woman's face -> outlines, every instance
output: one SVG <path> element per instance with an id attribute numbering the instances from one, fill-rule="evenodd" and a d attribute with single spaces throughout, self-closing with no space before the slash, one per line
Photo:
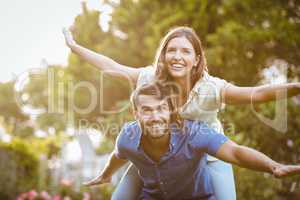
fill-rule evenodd
<path id="1" fill-rule="evenodd" d="M 170 40 L 166 48 L 165 59 L 169 74 L 175 79 L 186 77 L 191 71 L 194 65 L 196 65 L 198 61 L 195 51 L 192 44 L 191 43 L 186 37 L 182 36 L 180 37 L 176 37 Z"/>

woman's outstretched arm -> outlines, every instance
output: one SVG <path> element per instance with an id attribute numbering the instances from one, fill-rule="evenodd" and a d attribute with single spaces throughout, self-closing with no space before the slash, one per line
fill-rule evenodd
<path id="1" fill-rule="evenodd" d="M 286 84 L 266 85 L 259 86 L 253 87 L 239 87 L 232 84 L 227 84 L 221 91 L 223 99 L 226 104 L 241 104 L 260 103 L 277 100 L 290 97 L 295 96 L 300 94 L 300 83 L 284 83 Z"/>
<path id="2" fill-rule="evenodd" d="M 64 27 L 63 32 L 65 38 L 66 44 L 72 51 L 74 53 L 82 58 L 92 65 L 96 67 L 102 71 L 116 77 L 121 77 L 134 82 L 134 84 L 135 84 L 138 78 L 141 68 L 135 68 L 122 65 L 116 62 L 110 58 L 103 55 L 97 53 L 81 46 L 78 44 L 76 42 L 73 38 L 71 31 L 65 28 Z"/>

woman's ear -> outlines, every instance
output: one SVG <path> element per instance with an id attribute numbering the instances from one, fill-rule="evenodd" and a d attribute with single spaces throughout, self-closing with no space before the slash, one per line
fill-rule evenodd
<path id="1" fill-rule="evenodd" d="M 198 55 L 196 57 L 196 61 L 194 65 L 195 66 L 197 66 L 199 64 L 201 57 L 202 56 Z"/>

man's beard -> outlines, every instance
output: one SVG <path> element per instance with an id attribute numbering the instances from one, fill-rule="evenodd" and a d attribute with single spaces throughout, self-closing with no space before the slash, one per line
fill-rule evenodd
<path id="1" fill-rule="evenodd" d="M 159 121 L 161 122 L 154 122 L 150 124 L 144 125 L 143 128 L 144 134 L 153 139 L 159 139 L 166 135 L 168 132 L 170 127 L 168 122 L 164 120 Z M 154 133 L 159 133 L 157 134 L 152 134 Z"/>

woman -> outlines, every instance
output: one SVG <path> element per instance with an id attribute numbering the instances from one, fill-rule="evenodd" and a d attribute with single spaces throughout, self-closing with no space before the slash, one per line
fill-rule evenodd
<path id="1" fill-rule="evenodd" d="M 133 68 L 121 65 L 106 57 L 98 54 L 82 47 L 73 40 L 70 32 L 64 31 L 66 42 L 73 52 L 80 56 L 90 63 L 96 66 L 101 70 L 108 70 L 122 74 L 130 78 L 137 86 L 157 79 L 166 84 L 171 84 L 179 90 L 179 97 L 176 103 L 178 110 L 182 118 L 205 121 L 210 126 L 223 134 L 223 129 L 221 124 L 217 117 L 218 112 L 223 105 L 228 104 L 241 104 L 265 102 L 275 100 L 277 92 L 288 92 L 288 96 L 292 96 L 300 93 L 300 84 L 296 83 L 284 84 L 273 86 L 268 85 L 255 87 L 240 87 L 230 84 L 223 80 L 209 75 L 207 70 L 206 61 L 200 40 L 193 30 L 187 27 L 179 27 L 172 30 L 164 37 L 158 50 L 155 58 L 154 67 L 138 68 Z M 208 156 L 208 167 L 212 177 L 212 181 L 216 197 L 221 200 L 236 199 L 233 174 L 231 165 Z M 113 196 L 113 199 L 136 199 L 139 193 L 140 182 L 135 167 L 130 167 L 127 173 L 122 179 Z"/>

